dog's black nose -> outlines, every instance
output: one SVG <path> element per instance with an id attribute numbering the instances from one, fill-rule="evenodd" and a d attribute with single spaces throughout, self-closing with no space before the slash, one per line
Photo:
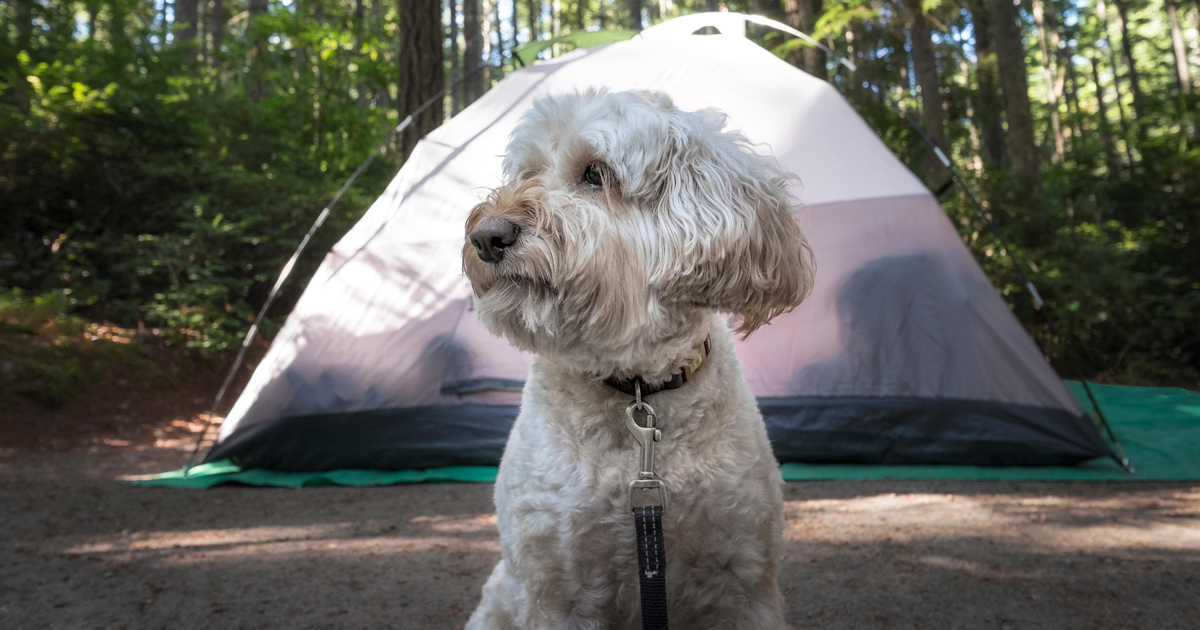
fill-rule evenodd
<path id="1" fill-rule="evenodd" d="M 485 262 L 494 263 L 501 261 L 507 250 L 517 239 L 520 229 L 516 223 L 501 217 L 495 216 L 484 220 L 471 230 L 469 237 L 472 245 L 476 248 L 479 258 Z"/>

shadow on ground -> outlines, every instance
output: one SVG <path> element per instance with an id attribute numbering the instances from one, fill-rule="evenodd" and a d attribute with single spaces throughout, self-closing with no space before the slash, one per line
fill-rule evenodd
<path id="1" fill-rule="evenodd" d="M 177 453 L 91 452 L 23 453 L 9 450 L 0 457 L 0 529 L 0 626 L 8 628 L 457 628 L 465 621 L 499 552 L 489 486 L 449 484 L 366 488 L 309 488 L 298 490 L 225 487 L 204 491 L 128 488 L 113 481 L 116 476 L 174 465 Z M 1018 629 L 1196 628 L 1200 611 L 1200 484 L 1076 484 L 1019 482 L 871 481 L 789 484 L 782 581 L 791 621 L 798 628 L 1009 628 Z"/>

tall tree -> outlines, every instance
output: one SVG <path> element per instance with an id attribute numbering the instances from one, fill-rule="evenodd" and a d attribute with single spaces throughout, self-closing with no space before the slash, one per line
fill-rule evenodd
<path id="1" fill-rule="evenodd" d="M 1041 172 L 1029 97 L 1026 70 L 1027 66 L 1018 13 L 1011 0 L 989 0 L 995 46 L 1009 132 L 1007 145 L 1011 168 L 1020 178 L 1030 205 L 1032 234 L 1036 234 L 1044 228 L 1048 221 L 1048 216 L 1041 202 L 1042 190 Z"/>
<path id="2" fill-rule="evenodd" d="M 1063 162 L 1065 154 L 1065 142 L 1060 119 L 1059 102 L 1060 90 L 1056 68 L 1057 44 L 1057 36 L 1052 3 L 1048 7 L 1043 0 L 1032 0 L 1032 11 L 1037 29 L 1041 57 L 1043 78 L 1046 88 L 1048 106 L 1050 118 L 1050 130 L 1054 146 L 1053 158 L 1056 163 Z"/>
<path id="3" fill-rule="evenodd" d="M 823 0 L 784 0 L 783 5 L 785 21 L 792 27 L 806 34 L 810 34 L 814 31 L 817 17 L 822 9 Z M 806 44 L 794 49 L 789 53 L 788 60 L 791 64 L 804 70 L 810 74 L 824 80 L 828 78 L 827 74 L 825 53 L 821 49 Z"/>
<path id="4" fill-rule="evenodd" d="M 24 51 L 29 52 L 31 47 L 33 24 L 33 0 L 17 0 L 15 8 L 15 18 L 17 30 L 16 52 Z M 7 36 L 7 32 L 3 34 Z"/>
<path id="5" fill-rule="evenodd" d="M 1119 65 L 1110 33 L 1106 0 L 1097 0 L 1096 9 L 1102 31 L 1110 67 L 1112 68 L 1113 76 L 1114 101 L 1117 107 L 1121 137 L 1130 166 L 1134 165 L 1134 157 L 1131 143 L 1129 125 L 1124 104 L 1119 77 Z"/>
<path id="6" fill-rule="evenodd" d="M 905 0 L 911 36 L 911 51 L 915 75 L 921 94 L 923 124 L 932 141 L 943 151 L 950 150 L 946 140 L 943 106 L 940 91 L 936 54 L 933 47 L 931 27 L 921 5 L 921 0 Z"/>
<path id="7" fill-rule="evenodd" d="M 575 28 L 579 30 L 585 29 L 585 12 L 589 4 L 590 4 L 588 0 L 576 0 L 575 6 L 576 10 Z"/>
<path id="8" fill-rule="evenodd" d="M 519 0 L 512 0 L 512 4 L 510 16 L 511 26 L 513 33 L 513 40 L 512 49 L 515 50 L 520 47 L 520 29 L 518 13 L 519 5 Z M 516 55 L 512 55 L 514 69 L 518 62 Z"/>
<path id="9" fill-rule="evenodd" d="M 1094 57 L 1089 57 L 1093 80 L 1095 85 L 1099 122 L 1098 127 L 1102 148 L 1109 173 L 1116 173 L 1119 168 L 1119 162 L 1114 151 L 1115 145 L 1110 126 L 1108 112 L 1105 100 L 1105 89 L 1101 81 L 1099 65 Z"/>
<path id="10" fill-rule="evenodd" d="M 642 0 L 628 0 L 629 18 L 629 27 L 631 30 L 638 31 L 642 30 L 643 26 L 642 13 Z"/>
<path id="11" fill-rule="evenodd" d="M 267 13 L 269 7 L 268 0 L 249 0 L 248 11 L 247 31 L 250 39 L 247 50 L 250 86 L 249 87 L 250 99 L 256 102 L 265 96 L 265 90 L 264 75 L 266 71 L 266 57 L 267 51 L 265 31 L 258 28 L 258 20 Z M 195 1 L 193 0 L 176 0 L 181 1 Z"/>
<path id="12" fill-rule="evenodd" d="M 495 38 L 496 42 L 495 49 L 497 53 L 496 65 L 490 70 L 502 74 L 505 61 L 505 43 L 503 35 L 503 23 L 500 17 L 500 0 L 495 0 L 493 7 L 494 13 L 493 22 L 495 29 Z M 500 78 L 499 74 L 496 78 Z"/>
<path id="13" fill-rule="evenodd" d="M 966 99 L 966 117 L 969 135 L 969 140 L 970 168 L 978 173 L 983 173 L 984 166 L 981 154 L 981 141 L 977 123 L 977 118 L 971 99 Z M 962 74 L 964 85 L 970 86 L 972 82 L 972 76 L 970 64 L 965 57 L 959 59 L 959 69 Z"/>
<path id="14" fill-rule="evenodd" d="M 1176 0 L 1165 0 L 1172 40 L 1172 47 L 1176 68 L 1176 75 L 1180 91 L 1185 95 L 1191 93 L 1192 83 L 1187 52 L 1177 12 Z"/>
<path id="15" fill-rule="evenodd" d="M 528 20 L 530 34 L 529 39 L 530 43 L 538 41 L 540 38 L 539 28 L 540 30 L 540 21 L 541 9 L 540 0 L 527 0 Z"/>
<path id="16" fill-rule="evenodd" d="M 977 123 L 980 129 L 981 142 L 985 165 L 989 168 L 1004 168 L 1006 149 L 1003 122 L 1003 104 L 999 85 L 997 57 L 993 48 L 992 27 L 986 0 L 974 0 L 970 8 L 974 39 L 974 44 L 977 62 L 975 75 L 977 87 L 973 94 Z"/>
<path id="17" fill-rule="evenodd" d="M 484 93 L 484 73 L 480 68 L 483 63 L 484 34 L 480 16 L 480 0 L 463 0 L 464 61 L 463 67 L 466 78 L 464 88 L 464 99 L 465 105 L 470 105 Z"/>
<path id="18" fill-rule="evenodd" d="M 324 98 L 324 80 L 322 64 L 322 55 L 318 53 L 312 56 L 313 88 L 311 92 L 313 138 L 312 143 L 314 147 L 321 147 L 324 132 L 324 118 L 322 114 L 322 105 Z M 313 0 L 312 20 L 319 30 L 324 25 L 325 17 L 325 8 L 323 0 Z M 335 49 L 335 56 L 340 50 Z"/>
<path id="19" fill-rule="evenodd" d="M 1146 111 L 1138 73 L 1133 55 L 1133 43 L 1129 32 L 1128 21 L 1127 0 L 1112 0 L 1117 9 L 1117 24 L 1122 44 L 1122 58 L 1126 68 L 1135 116 L 1135 126 L 1139 139 L 1144 139 L 1146 132 Z"/>
<path id="20" fill-rule="evenodd" d="M 354 0 L 353 26 L 354 38 L 354 55 L 361 54 L 364 41 L 365 23 L 365 7 L 364 0 Z"/>
<path id="21" fill-rule="evenodd" d="M 462 86 L 458 85 L 460 74 L 459 36 L 458 21 L 458 0 L 449 0 L 449 47 L 450 63 L 449 78 L 450 86 L 451 116 L 456 115 L 462 109 Z"/>
<path id="22" fill-rule="evenodd" d="M 199 20 L 198 6 L 198 0 L 175 0 L 175 41 L 179 44 L 193 45 L 197 36 Z"/>
<path id="23" fill-rule="evenodd" d="M 212 0 L 211 9 L 211 25 L 212 53 L 211 57 L 213 70 L 221 68 L 220 57 L 220 53 L 224 38 L 226 23 L 228 18 L 224 4 L 224 0 Z"/>
<path id="24" fill-rule="evenodd" d="M 397 111 L 401 120 L 416 111 L 421 105 L 444 89 L 443 56 L 442 3 L 438 0 L 397 0 L 399 27 Z M 435 104 L 414 117 L 412 125 L 402 134 L 398 143 L 396 157 L 398 165 L 403 163 L 423 136 L 439 126 L 443 119 L 443 109 Z"/>

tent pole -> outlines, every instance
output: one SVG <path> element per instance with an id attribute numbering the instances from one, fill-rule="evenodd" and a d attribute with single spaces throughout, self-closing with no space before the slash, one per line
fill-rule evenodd
<path id="1" fill-rule="evenodd" d="M 747 21 L 770 27 L 792 35 L 823 51 L 851 72 L 864 80 L 872 90 L 881 95 L 889 104 L 918 134 L 933 151 L 940 162 L 950 175 L 950 181 L 942 187 L 943 191 L 952 183 L 957 183 L 978 214 L 985 222 L 989 230 L 999 243 L 1004 254 L 1013 264 L 1032 300 L 1037 311 L 1042 315 L 1054 336 L 1058 335 L 1055 322 L 1034 284 L 995 225 L 990 215 L 960 176 L 953 162 L 932 139 L 918 122 L 914 120 L 886 90 L 880 89 L 876 83 L 862 74 L 854 63 L 814 38 L 778 21 L 755 15 L 744 15 Z M 1128 473 L 1132 474 L 1136 471 L 1125 454 L 1121 444 L 1112 430 L 1087 380 L 1076 374 L 1099 421 L 1110 441 L 1110 456 Z"/>
<path id="2" fill-rule="evenodd" d="M 435 103 L 443 99 L 448 92 L 486 68 L 489 64 L 482 64 L 473 71 L 464 75 L 427 100 L 400 122 L 370 153 L 345 182 L 320 213 L 303 238 L 281 272 L 243 340 L 240 348 L 216 396 L 189 456 L 182 469 L 185 476 L 195 464 L 205 442 L 217 412 L 254 339 L 269 308 L 314 234 L 328 218 L 333 208 L 363 171 L 371 164 L 382 148 L 388 145 L 413 122 L 414 118 Z"/>

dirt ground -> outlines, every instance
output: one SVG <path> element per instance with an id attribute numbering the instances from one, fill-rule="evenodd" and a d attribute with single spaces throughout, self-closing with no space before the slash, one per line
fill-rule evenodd
<path id="1" fill-rule="evenodd" d="M 203 399 L 183 390 L 162 394 L 174 400 L 131 415 L 127 402 L 84 403 L 57 414 L 0 414 L 0 629 L 347 628 L 449 629 L 462 627 L 499 552 L 489 485 L 456 484 L 290 490 L 235 487 L 198 491 L 126 487 L 121 478 L 178 467 Z M 1200 629 L 1200 484 L 1071 484 L 1065 483 L 864 481 L 788 483 L 782 583 L 792 626 L 809 629 Z"/>

